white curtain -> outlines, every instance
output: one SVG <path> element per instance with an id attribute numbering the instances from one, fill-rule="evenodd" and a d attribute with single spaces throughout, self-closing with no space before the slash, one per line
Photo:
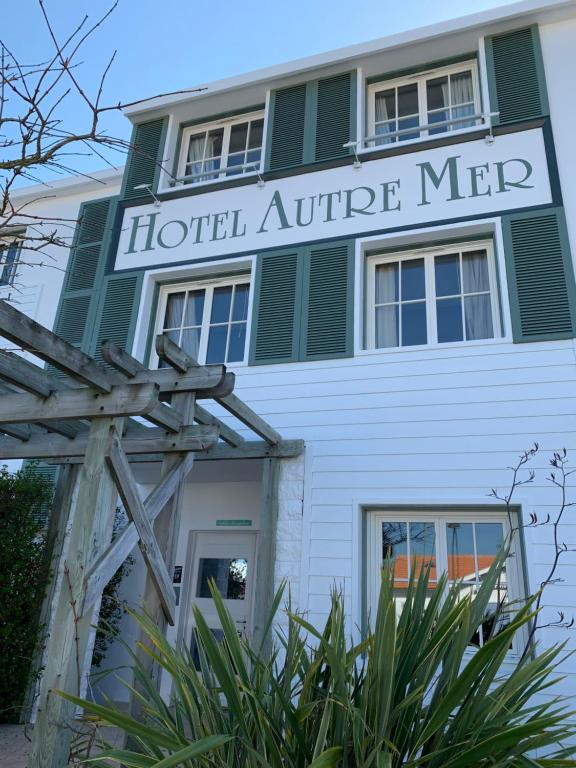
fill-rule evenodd
<path id="1" fill-rule="evenodd" d="M 451 76 L 451 102 L 453 106 L 452 113 L 453 118 L 475 114 L 472 76 L 470 72 L 464 72 Z M 469 127 L 474 125 L 474 121 L 463 121 L 452 125 L 454 129 Z"/>
<path id="2" fill-rule="evenodd" d="M 188 153 L 188 159 L 186 175 L 200 174 L 203 170 L 202 163 L 204 156 L 204 152 L 206 141 L 206 133 L 191 136 Z"/>
<path id="3" fill-rule="evenodd" d="M 466 332 L 466 338 L 470 340 L 492 338 L 494 334 L 493 330 L 491 300 L 489 284 L 487 257 L 486 252 L 481 251 L 463 255 L 463 286 L 465 294 L 472 293 L 477 295 L 464 295 L 464 309 Z"/>
<path id="4" fill-rule="evenodd" d="M 396 302 L 398 301 L 398 280 L 399 276 L 398 263 L 383 264 L 376 267 L 375 302 L 375 314 L 376 348 L 395 347 L 399 345 L 399 336 L 398 332 L 399 326 L 398 318 L 399 306 Z"/>
<path id="5" fill-rule="evenodd" d="M 164 329 L 169 329 L 180 328 L 182 320 L 184 305 L 185 295 L 184 291 L 179 293 L 173 293 L 168 296 L 164 324 Z"/>

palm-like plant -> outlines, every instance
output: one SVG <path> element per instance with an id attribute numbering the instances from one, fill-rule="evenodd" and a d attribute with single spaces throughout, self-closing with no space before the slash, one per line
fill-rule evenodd
<path id="1" fill-rule="evenodd" d="M 134 655 L 137 695 L 144 706 L 145 722 L 138 721 L 112 708 L 66 696 L 126 732 L 137 750 L 106 749 L 93 760 L 111 767 L 120 764 L 137 768 L 199 766 L 246 768 L 330 768 L 337 765 L 353 768 L 464 768 L 468 766 L 572 766 L 575 749 L 561 744 L 574 736 L 569 723 L 570 713 L 561 699 L 538 695 L 550 687 L 563 650 L 557 646 L 537 656 L 529 654 L 506 664 L 507 675 L 500 674 L 513 637 L 533 620 L 532 600 L 515 610 L 506 622 L 492 622 L 501 629 L 474 652 L 469 644 L 482 625 L 504 561 L 505 552 L 493 564 L 477 594 L 462 596 L 458 586 L 449 586 L 443 577 L 433 589 L 427 572 L 421 571 L 409 584 L 399 618 L 395 602 L 393 573 L 384 572 L 374 628 L 359 645 L 348 642 L 342 596 L 333 593 L 331 612 L 322 633 L 289 610 L 286 633 L 274 632 L 274 621 L 282 600 L 282 589 L 277 593 L 262 648 L 254 649 L 239 634 L 215 587 L 212 591 L 225 639 L 218 643 L 199 610 L 194 613 L 201 670 L 196 671 L 189 651 L 173 649 L 148 617 L 136 616 L 151 642 L 146 650 L 173 680 L 172 700 L 166 704 Z M 274 634 L 273 651 L 266 651 Z"/>

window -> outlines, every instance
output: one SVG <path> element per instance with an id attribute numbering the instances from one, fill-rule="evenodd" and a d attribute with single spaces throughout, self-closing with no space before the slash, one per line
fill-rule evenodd
<path id="1" fill-rule="evenodd" d="M 403 607 L 409 577 L 430 566 L 430 589 L 435 586 L 439 574 L 447 573 L 449 583 L 459 582 L 461 596 L 476 594 L 484 577 L 504 543 L 510 528 L 506 512 L 463 510 L 459 512 L 371 512 L 368 519 L 370 549 L 368 553 L 368 604 L 373 613 L 376 607 L 380 586 L 380 570 L 387 562 L 394 568 L 394 590 L 398 614 Z M 472 640 L 472 645 L 481 647 L 492 633 L 499 630 L 494 625 L 494 614 L 497 606 L 509 604 L 521 595 L 519 567 L 519 557 L 512 556 L 508 559 L 496 588 L 491 596 L 490 609 L 479 631 Z M 500 627 L 508 623 L 509 619 L 505 612 L 499 617 Z"/>
<path id="2" fill-rule="evenodd" d="M 179 174 L 179 178 L 186 183 L 198 183 L 253 172 L 259 169 L 262 149 L 264 117 L 260 112 L 213 124 L 189 127 L 183 131 L 182 152 Z"/>
<path id="3" fill-rule="evenodd" d="M 17 241 L 0 243 L 0 286 L 13 286 L 17 273 L 17 269 L 20 257 L 21 247 L 21 243 Z"/>
<path id="4" fill-rule="evenodd" d="M 160 298 L 158 332 L 166 334 L 196 360 L 205 364 L 243 362 L 245 358 L 250 285 L 248 277 L 244 276 L 224 281 L 198 282 L 186 285 L 168 286 L 162 290 Z"/>
<path id="5" fill-rule="evenodd" d="M 476 62 L 467 62 L 399 80 L 382 82 L 370 85 L 368 89 L 368 136 L 365 140 L 365 146 L 373 148 L 465 129 L 482 123 Z"/>
<path id="6" fill-rule="evenodd" d="M 394 254 L 370 256 L 367 261 L 367 347 L 375 349 L 405 347 L 417 345 L 490 339 L 500 335 L 496 296 L 496 281 L 492 245 L 489 241 L 449 246 L 443 246 L 428 250 L 406 251 Z"/>

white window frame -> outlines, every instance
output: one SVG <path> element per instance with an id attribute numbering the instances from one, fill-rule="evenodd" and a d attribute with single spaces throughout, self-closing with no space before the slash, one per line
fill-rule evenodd
<path id="1" fill-rule="evenodd" d="M 489 116 L 482 114 L 481 92 L 477 60 L 471 59 L 447 66 L 421 72 L 396 79 L 385 80 L 370 84 L 367 88 L 367 129 L 366 136 L 363 140 L 360 151 L 367 152 L 396 148 L 423 141 L 441 139 L 449 136 L 478 130 Z M 416 83 L 418 88 L 419 125 L 424 126 L 428 124 L 428 117 L 426 83 L 430 79 L 459 73 L 464 71 L 471 71 L 474 99 L 474 116 L 458 118 L 459 121 L 472 120 L 476 116 L 475 125 L 463 128 L 450 128 L 446 131 L 430 135 L 426 129 L 415 127 L 409 132 L 421 134 L 416 138 L 383 143 L 372 146 L 375 139 L 369 139 L 375 135 L 375 97 L 378 92 Z"/>
<path id="2" fill-rule="evenodd" d="M 161 285 L 154 327 L 154 335 L 162 334 L 168 298 L 171 294 L 202 289 L 206 291 L 202 319 L 198 360 L 201 365 L 205 363 L 208 342 L 213 293 L 215 288 L 240 284 L 249 284 L 249 293 L 244 356 L 242 360 L 224 364 L 238 367 L 247 365 L 250 339 L 252 296 L 253 286 L 250 272 L 245 272 L 237 275 L 167 284 Z M 153 369 L 159 365 L 159 359 L 155 351 L 151 354 L 150 365 Z"/>
<path id="3" fill-rule="evenodd" d="M 0 289 L 8 289 L 14 287 L 15 280 L 18 275 L 18 269 L 21 263 L 21 257 L 23 245 L 23 241 L 22 237 L 14 236 L 12 238 L 6 237 L 0 238 Z M 14 260 L 11 265 L 11 275 L 10 280 L 4 281 L 4 274 L 8 265 L 4 258 L 4 252 L 12 248 L 16 248 L 17 252 Z"/>
<path id="4" fill-rule="evenodd" d="M 452 345 L 463 345 L 489 343 L 502 338 L 502 327 L 500 314 L 498 285 L 493 240 L 466 241 L 423 248 L 418 248 L 383 254 L 374 254 L 367 256 L 365 261 L 366 277 L 365 314 L 365 349 L 382 352 L 426 349 L 432 347 L 444 347 Z M 495 335 L 485 339 L 438 342 L 437 335 L 436 299 L 434 257 L 457 252 L 461 254 L 477 250 L 486 250 L 487 254 L 493 330 Z M 393 347 L 376 347 L 376 316 L 375 307 L 376 265 L 410 260 L 424 257 L 427 333 L 427 343 L 420 345 L 400 345 Z"/>
<path id="5" fill-rule="evenodd" d="M 182 131 L 180 151 L 178 166 L 177 178 L 180 183 L 196 187 L 202 185 L 217 183 L 226 180 L 256 175 L 261 172 L 264 158 L 265 128 L 265 114 L 264 110 L 259 110 L 216 121 L 211 121 L 204 123 L 185 127 Z M 248 170 L 228 176 L 226 174 L 231 130 L 233 126 L 258 119 L 264 120 L 263 135 L 259 166 L 252 171 Z M 205 179 L 201 177 L 196 180 L 185 180 L 188 150 L 191 136 L 200 133 L 219 129 L 224 128 L 222 147 L 221 168 L 210 173 L 217 174 L 216 178 Z"/>
<path id="6" fill-rule="evenodd" d="M 436 559 L 437 575 L 444 573 L 447 568 L 448 558 L 447 537 L 440 534 L 449 522 L 492 523 L 500 521 L 503 525 L 505 538 L 510 532 L 510 521 L 505 509 L 479 509 L 463 506 L 457 510 L 453 508 L 432 510 L 428 509 L 398 510 L 371 508 L 367 510 L 367 550 L 364 554 L 366 561 L 366 606 L 373 620 L 380 590 L 382 561 L 381 552 L 382 543 L 381 526 L 382 522 L 423 522 L 434 523 L 435 529 Z M 522 565 L 522 556 L 518 530 L 513 537 L 510 553 L 506 561 L 508 602 L 517 608 L 526 597 Z M 518 655 L 524 650 L 528 632 L 521 631 L 516 634 L 509 654 Z M 520 515 L 520 511 L 510 513 Z M 472 645 L 469 650 L 475 651 Z M 513 518 L 512 524 L 516 526 Z"/>

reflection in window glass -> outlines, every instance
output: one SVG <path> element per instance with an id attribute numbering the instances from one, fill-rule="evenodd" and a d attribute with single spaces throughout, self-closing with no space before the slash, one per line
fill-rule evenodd
<path id="1" fill-rule="evenodd" d="M 381 535 L 381 562 L 393 567 L 396 606 L 399 613 L 405 600 L 408 580 L 425 568 L 430 570 L 430 588 L 434 587 L 438 573 L 447 571 L 448 582 L 458 584 L 461 597 L 474 596 L 504 543 L 505 530 L 503 521 L 456 520 L 439 518 L 435 520 L 386 520 L 379 523 Z M 482 646 L 491 635 L 501 630 L 509 621 L 505 610 L 498 613 L 498 626 L 494 625 L 496 610 L 508 604 L 506 567 L 504 567 L 499 581 L 491 597 L 485 619 L 479 631 L 471 640 L 471 645 Z M 437 546 L 437 532 L 442 544 Z"/>
<path id="2" fill-rule="evenodd" d="M 483 578 L 493 563 L 504 542 L 504 532 L 502 522 L 470 522 L 451 521 L 446 524 L 446 538 L 448 557 L 448 574 L 450 581 L 461 582 L 460 591 L 462 595 L 474 595 L 481 585 Z M 497 586 L 491 598 L 486 618 L 480 630 L 471 641 L 473 645 L 482 646 L 491 634 L 501 630 L 507 622 L 506 618 L 500 618 L 501 626 L 494 626 L 494 615 L 498 607 L 506 602 L 507 596 L 506 569 L 504 568 Z"/>
<path id="3" fill-rule="evenodd" d="M 244 360 L 247 326 L 249 295 L 249 283 L 236 283 L 232 284 L 168 293 L 162 331 L 197 361 L 209 363 L 239 362 Z"/>
<path id="4" fill-rule="evenodd" d="M 239 600 L 245 599 L 247 572 L 247 560 L 243 558 L 228 559 L 224 558 L 200 558 L 199 566 L 196 597 L 203 598 L 210 598 L 209 580 L 214 580 L 219 591 L 224 599 Z"/>

